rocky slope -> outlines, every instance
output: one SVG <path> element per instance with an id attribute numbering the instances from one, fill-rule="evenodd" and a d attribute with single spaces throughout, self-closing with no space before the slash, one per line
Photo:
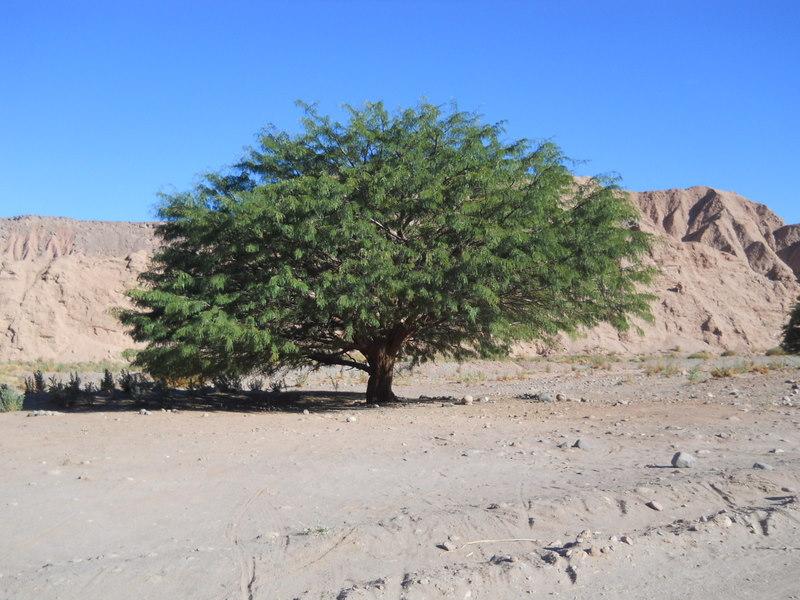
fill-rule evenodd
<path id="1" fill-rule="evenodd" d="M 800 225 L 786 225 L 766 207 L 733 193 L 702 187 L 631 194 L 642 211 L 642 226 L 659 237 L 651 259 L 661 272 L 653 287 L 655 323 L 643 324 L 644 336 L 633 333 L 619 335 L 608 327 L 599 327 L 578 340 L 564 340 L 561 351 L 652 352 L 677 347 L 690 351 L 704 348 L 759 351 L 776 345 L 781 324 L 800 291 Z M 134 346 L 112 315 L 112 308 L 125 304 L 124 290 L 135 284 L 136 277 L 157 245 L 153 223 L 114 223 L 38 217 L 0 218 L 0 360 L 52 359 L 62 362 L 119 359 L 123 351 Z"/>

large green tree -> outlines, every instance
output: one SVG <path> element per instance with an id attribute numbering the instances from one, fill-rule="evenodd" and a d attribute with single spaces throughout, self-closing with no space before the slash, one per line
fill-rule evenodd
<path id="1" fill-rule="evenodd" d="M 459 359 L 507 352 L 516 340 L 539 340 L 606 322 L 623 331 L 631 326 L 630 317 L 649 318 L 649 296 L 640 289 L 652 276 L 641 260 L 650 248 L 650 237 L 636 226 L 638 213 L 612 181 L 574 179 L 560 150 L 552 142 L 533 145 L 526 140 L 506 141 L 503 126 L 484 122 L 478 115 L 427 104 L 390 114 L 381 103 L 369 103 L 360 108 L 348 107 L 346 122 L 339 122 L 305 105 L 301 133 L 295 135 L 270 129 L 261 133 L 258 146 L 226 174 L 208 175 L 195 190 L 164 197 L 159 232 L 165 242 L 138 289 L 129 294 L 137 307 L 121 314 L 136 340 L 149 343 L 137 360 L 153 376 L 209 378 L 222 373 L 269 372 L 281 367 L 338 365 L 368 372 L 367 401 L 393 400 L 392 377 L 397 360 L 416 364 L 438 356 Z"/>
<path id="2" fill-rule="evenodd" d="M 791 312 L 788 323 L 783 327 L 783 338 L 781 346 L 784 351 L 793 354 L 800 354 L 800 302 L 799 300 Z"/>

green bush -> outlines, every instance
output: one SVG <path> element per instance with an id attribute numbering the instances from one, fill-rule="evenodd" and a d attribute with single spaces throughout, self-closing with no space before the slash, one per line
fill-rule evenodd
<path id="1" fill-rule="evenodd" d="M 0 384 L 0 412 L 8 412 L 21 410 L 23 406 L 23 400 L 24 396 L 16 390 L 5 384 Z"/>

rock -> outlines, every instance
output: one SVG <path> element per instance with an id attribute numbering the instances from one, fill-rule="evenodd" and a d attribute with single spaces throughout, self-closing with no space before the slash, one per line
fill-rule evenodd
<path id="1" fill-rule="evenodd" d="M 140 415 L 142 415 L 146 416 L 151 414 L 149 410 L 145 409 L 141 409 L 139 412 Z"/>
<path id="2" fill-rule="evenodd" d="M 481 402 L 488 403 L 490 400 L 489 396 L 484 396 L 481 398 Z"/>
<path id="3" fill-rule="evenodd" d="M 765 463 L 759 462 L 755 462 L 753 465 L 752 469 L 763 470 L 772 470 L 775 468 L 770 465 Z"/>
<path id="4" fill-rule="evenodd" d="M 779 448 L 776 448 L 769 450 L 769 453 L 774 454 L 779 454 L 784 452 L 784 450 Z"/>
<path id="5" fill-rule="evenodd" d="M 206 412 L 202 414 L 202 417 L 208 417 L 210 416 L 209 413 Z"/>
<path id="6" fill-rule="evenodd" d="M 580 532 L 576 538 L 577 543 L 578 542 L 584 542 L 593 539 L 593 533 L 589 530 L 584 530 Z"/>
<path id="7" fill-rule="evenodd" d="M 601 549 L 596 546 L 592 546 L 586 550 L 586 552 L 589 556 L 594 557 L 599 557 L 601 554 Z"/>
<path id="8" fill-rule="evenodd" d="M 652 509 L 652 510 L 659 511 L 659 512 L 663 510 L 663 506 L 659 503 L 656 501 L 650 501 L 646 503 L 646 506 Z"/>
<path id="9" fill-rule="evenodd" d="M 591 444 L 590 444 L 584 440 L 580 439 L 577 439 L 572 446 L 574 448 L 578 448 L 583 450 L 587 450 L 591 448 Z"/>
<path id="10" fill-rule="evenodd" d="M 626 535 L 624 535 L 620 537 L 620 542 L 621 542 L 628 545 L 633 545 L 633 539 Z"/>
<path id="11" fill-rule="evenodd" d="M 559 394 L 556 394 L 556 401 L 562 402 L 567 400 L 567 396 L 561 393 L 557 393 Z"/>
<path id="12" fill-rule="evenodd" d="M 346 422 L 351 423 L 357 422 L 357 418 L 358 417 L 351 415 L 346 418 Z"/>
<path id="13" fill-rule="evenodd" d="M 552 395 L 546 392 L 542 392 L 544 393 L 540 393 L 536 394 L 536 398 L 541 402 L 550 403 L 554 401 L 554 399 Z"/>
<path id="14" fill-rule="evenodd" d="M 457 538 L 451 538 L 436 546 L 446 551 L 454 551 L 458 549 Z"/>
<path id="15" fill-rule="evenodd" d="M 540 557 L 547 563 L 553 565 L 557 564 L 559 560 L 559 555 L 555 552 L 551 551 L 547 551 Z"/>
<path id="16" fill-rule="evenodd" d="M 676 452 L 672 458 L 671 463 L 673 467 L 680 468 L 690 468 L 694 466 L 696 462 L 696 458 L 692 455 L 684 452 Z"/>
<path id="17" fill-rule="evenodd" d="M 516 562 L 516 557 L 509 555 L 493 555 L 490 559 L 490 563 L 497 565 L 512 563 Z"/>
<path id="18" fill-rule="evenodd" d="M 470 395 L 467 395 L 462 398 L 460 403 L 463 405 L 472 405 L 474 402 L 474 397 Z"/>
<path id="19" fill-rule="evenodd" d="M 713 523 L 721 527 L 731 527 L 733 524 L 732 520 L 726 515 L 722 514 L 718 514 L 712 519 Z"/>
<path id="20" fill-rule="evenodd" d="M 310 413 L 311 412 L 307 409 L 304 409 L 302 412 L 303 415 L 309 415 Z"/>

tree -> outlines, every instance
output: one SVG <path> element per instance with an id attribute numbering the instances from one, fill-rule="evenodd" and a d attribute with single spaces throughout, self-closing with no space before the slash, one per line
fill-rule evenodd
<path id="1" fill-rule="evenodd" d="M 650 248 L 650 236 L 636 227 L 638 213 L 612 180 L 598 178 L 577 182 L 558 147 L 549 142 L 534 146 L 526 140 L 505 142 L 503 125 L 484 123 L 478 115 L 425 103 L 391 115 L 381 103 L 368 103 L 362 108 L 346 107 L 348 119 L 340 123 L 305 104 L 301 133 L 292 135 L 269 128 L 261 133 L 258 145 L 228 173 L 208 175 L 194 191 L 165 196 L 160 211 L 163 247 L 142 279 L 142 287 L 129 293 L 136 307 L 120 315 L 136 340 L 149 343 L 137 362 L 156 377 L 209 378 L 222 373 L 270 372 L 282 367 L 337 365 L 368 372 L 367 401 L 392 401 L 392 376 L 398 359 L 414 365 L 438 356 L 458 359 L 507 353 L 514 341 L 544 339 L 606 321 L 622 331 L 631 327 L 631 317 L 650 318 L 649 295 L 640 290 L 653 274 L 641 262 Z"/>
<path id="2" fill-rule="evenodd" d="M 784 351 L 793 354 L 800 354 L 800 301 L 798 301 L 791 314 L 788 322 L 783 328 L 783 338 L 781 346 Z"/>

